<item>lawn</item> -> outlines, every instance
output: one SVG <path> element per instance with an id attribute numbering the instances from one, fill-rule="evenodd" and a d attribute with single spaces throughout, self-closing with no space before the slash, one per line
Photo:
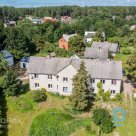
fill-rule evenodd
<path id="1" fill-rule="evenodd" d="M 68 111 L 64 108 L 65 106 L 68 102 L 68 97 L 62 97 L 48 93 L 47 92 L 48 97 L 46 101 L 38 104 L 38 103 L 33 102 L 32 97 L 32 92 L 27 92 L 18 97 L 10 97 L 6 98 L 7 100 L 7 118 L 10 120 L 8 126 L 8 136 L 45 136 L 50 134 L 50 136 L 55 136 L 59 135 L 60 136 L 65 134 L 65 136 L 69 136 L 71 133 L 71 136 L 89 136 L 89 132 L 86 129 L 87 126 L 91 126 L 91 129 L 96 131 L 97 133 L 97 126 L 95 126 L 91 120 L 91 112 L 79 113 L 75 113 L 77 114 Z M 115 128 L 113 133 L 107 134 L 101 134 L 101 136 L 113 136 L 115 131 L 116 132 L 121 136 L 133 136 L 135 135 L 136 125 L 135 120 L 136 122 L 136 115 L 135 117 L 136 109 L 136 101 L 134 101 L 134 108 L 132 109 L 129 103 L 127 108 L 125 107 L 125 103 L 120 104 L 120 106 L 125 108 L 127 112 L 127 117 L 125 123 L 124 121 L 124 126 L 118 127 Z M 12 120 L 16 120 L 15 122 Z M 110 102 L 113 103 L 115 102 Z"/>

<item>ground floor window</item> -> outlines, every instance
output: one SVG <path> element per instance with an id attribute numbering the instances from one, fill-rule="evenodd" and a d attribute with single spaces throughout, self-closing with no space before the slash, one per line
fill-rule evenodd
<path id="1" fill-rule="evenodd" d="M 52 84 L 48 84 L 48 88 L 51 89 L 53 88 L 53 85 Z"/>
<path id="2" fill-rule="evenodd" d="M 39 83 L 35 83 L 35 87 L 39 87 Z"/>
<path id="3" fill-rule="evenodd" d="M 63 92 L 68 92 L 68 87 L 63 87 Z"/>
<path id="4" fill-rule="evenodd" d="M 115 94 L 117 92 L 115 90 L 111 90 L 111 94 Z"/>

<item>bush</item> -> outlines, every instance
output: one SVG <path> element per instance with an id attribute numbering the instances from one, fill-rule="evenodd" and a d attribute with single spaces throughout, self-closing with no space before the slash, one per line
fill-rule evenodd
<path id="1" fill-rule="evenodd" d="M 109 91 L 107 91 L 103 93 L 102 97 L 103 101 L 109 101 L 110 99 L 111 92 Z"/>
<path id="2" fill-rule="evenodd" d="M 46 90 L 44 89 L 40 89 L 42 90 L 34 90 L 33 93 L 33 98 L 34 102 L 41 102 L 46 100 L 47 99 Z"/>
<path id="3" fill-rule="evenodd" d="M 122 94 L 118 93 L 115 95 L 116 102 L 117 101 L 122 101 L 123 99 L 123 98 Z"/>

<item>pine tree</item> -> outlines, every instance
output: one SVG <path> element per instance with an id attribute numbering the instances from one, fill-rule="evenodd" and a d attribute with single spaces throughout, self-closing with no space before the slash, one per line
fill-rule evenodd
<path id="1" fill-rule="evenodd" d="M 3 90 L 6 96 L 15 96 L 19 94 L 19 90 L 22 82 L 18 79 L 17 80 L 17 75 L 14 71 L 10 70 L 8 71 L 7 71 L 4 77 L 4 81 L 2 86 L 3 88 Z"/>
<path id="2" fill-rule="evenodd" d="M 80 66 L 80 70 L 79 68 L 78 72 L 73 79 L 73 88 L 72 95 L 70 97 L 70 102 L 73 109 L 78 110 L 85 110 L 87 107 L 89 103 L 88 97 L 89 93 L 88 85 L 87 81 L 88 83 L 88 77 L 86 69 L 85 64 L 84 62 L 81 62 Z"/>

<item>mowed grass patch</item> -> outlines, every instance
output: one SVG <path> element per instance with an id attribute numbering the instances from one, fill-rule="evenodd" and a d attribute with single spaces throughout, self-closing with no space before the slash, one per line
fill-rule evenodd
<path id="1" fill-rule="evenodd" d="M 91 123 L 90 119 L 85 118 L 87 119 L 75 118 L 71 116 L 71 115 L 60 110 L 55 109 L 52 109 L 48 110 L 44 113 L 39 115 L 34 119 L 32 124 L 31 127 L 30 131 L 29 136 L 68 136 L 73 133 L 79 128 L 82 127 L 86 127 L 90 125 L 91 125 Z"/>

